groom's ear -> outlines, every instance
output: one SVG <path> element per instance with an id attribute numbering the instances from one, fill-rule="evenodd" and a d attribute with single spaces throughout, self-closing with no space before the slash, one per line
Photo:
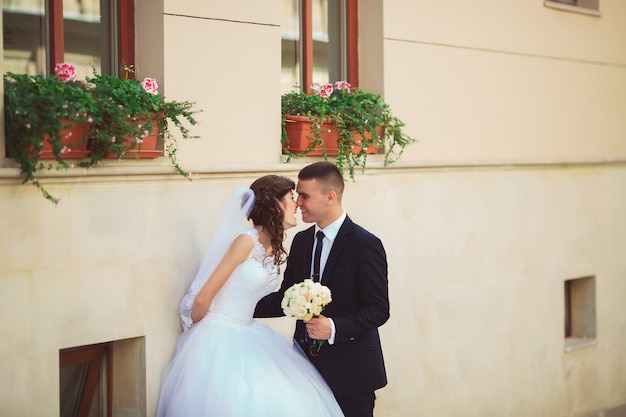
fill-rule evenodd
<path id="1" fill-rule="evenodd" d="M 329 191 L 327 195 L 327 202 L 329 205 L 333 203 L 337 200 L 337 195 L 335 191 Z"/>

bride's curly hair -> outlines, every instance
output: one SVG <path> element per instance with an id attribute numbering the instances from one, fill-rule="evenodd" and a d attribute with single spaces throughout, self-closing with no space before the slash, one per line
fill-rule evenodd
<path id="1" fill-rule="evenodd" d="M 265 231 L 269 234 L 275 264 L 280 265 L 286 261 L 287 252 L 283 246 L 283 242 L 285 237 L 283 222 L 285 214 L 279 204 L 279 202 L 286 194 L 295 189 L 295 182 L 288 178 L 276 175 L 267 175 L 257 179 L 251 184 L 250 189 L 255 193 L 255 203 L 248 217 L 255 226 L 262 226 Z"/>

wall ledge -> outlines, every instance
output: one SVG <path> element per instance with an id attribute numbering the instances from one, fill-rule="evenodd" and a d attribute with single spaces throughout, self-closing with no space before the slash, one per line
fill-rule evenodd
<path id="1" fill-rule="evenodd" d="M 399 161 L 391 165 L 384 166 L 382 154 L 368 157 L 367 167 L 364 174 L 358 169 L 354 172 L 357 179 L 359 175 L 387 173 L 412 172 L 431 170 L 514 169 L 564 169 L 591 166 L 613 166 L 626 165 L 626 158 L 601 158 L 517 160 L 511 159 L 476 161 L 455 161 L 451 160 L 431 161 Z M 176 172 L 167 159 L 160 161 L 107 161 L 90 168 L 75 167 L 64 171 L 43 171 L 38 174 L 38 178 L 63 182 L 73 182 L 128 181 L 139 180 L 144 181 L 148 178 L 152 180 L 186 180 Z M 295 176 L 300 169 L 311 162 L 322 160 L 318 157 L 306 157 L 295 159 L 288 163 L 283 162 L 262 164 L 221 164 L 181 165 L 190 175 L 192 179 L 207 178 L 229 178 L 248 177 L 252 174 L 275 173 Z M 19 168 L 10 166 L 13 161 L 5 160 L 4 167 L 0 167 L 0 184 L 19 184 L 22 179 Z"/>

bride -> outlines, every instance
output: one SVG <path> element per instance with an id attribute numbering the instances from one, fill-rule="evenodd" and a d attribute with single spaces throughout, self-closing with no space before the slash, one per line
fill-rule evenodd
<path id="1" fill-rule="evenodd" d="M 165 372 L 156 417 L 278 417 L 296 415 L 300 417 L 343 416 L 334 396 L 322 377 L 297 346 L 252 318 L 258 300 L 276 289 L 280 280 L 278 267 L 287 259 L 283 245 L 285 229 L 296 226 L 294 193 L 295 183 L 287 178 L 274 175 L 259 177 L 248 189 L 237 189 L 225 210 L 211 247 L 204 258 L 197 275 L 181 303 L 181 320 L 184 330 L 178 341 L 174 357 Z M 253 227 L 240 231 L 245 218 L 252 220 Z"/>

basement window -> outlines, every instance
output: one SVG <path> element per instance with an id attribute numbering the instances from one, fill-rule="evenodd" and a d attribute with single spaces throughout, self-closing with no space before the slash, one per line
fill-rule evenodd
<path id="1" fill-rule="evenodd" d="M 111 374 L 110 369 L 110 344 L 99 344 L 70 348 L 61 350 L 59 355 L 60 369 L 60 417 L 109 417 L 111 393 L 109 383 Z"/>
<path id="2" fill-rule="evenodd" d="M 59 396 L 61 417 L 111 417 L 115 415 L 123 415 L 145 416 L 146 404 L 145 349 L 145 337 L 140 337 L 97 344 L 67 348 L 59 350 L 59 363 L 60 389 Z"/>
<path id="3" fill-rule="evenodd" d="M 591 345 L 595 345 L 596 341 L 596 310 L 595 287 L 595 277 L 584 277 L 564 281 L 564 305 L 565 309 L 564 313 L 565 347 L 566 352 Z"/>
<path id="4" fill-rule="evenodd" d="M 599 0 L 544 0 L 544 7 L 579 13 L 594 16 L 600 16 L 599 7 Z"/>

